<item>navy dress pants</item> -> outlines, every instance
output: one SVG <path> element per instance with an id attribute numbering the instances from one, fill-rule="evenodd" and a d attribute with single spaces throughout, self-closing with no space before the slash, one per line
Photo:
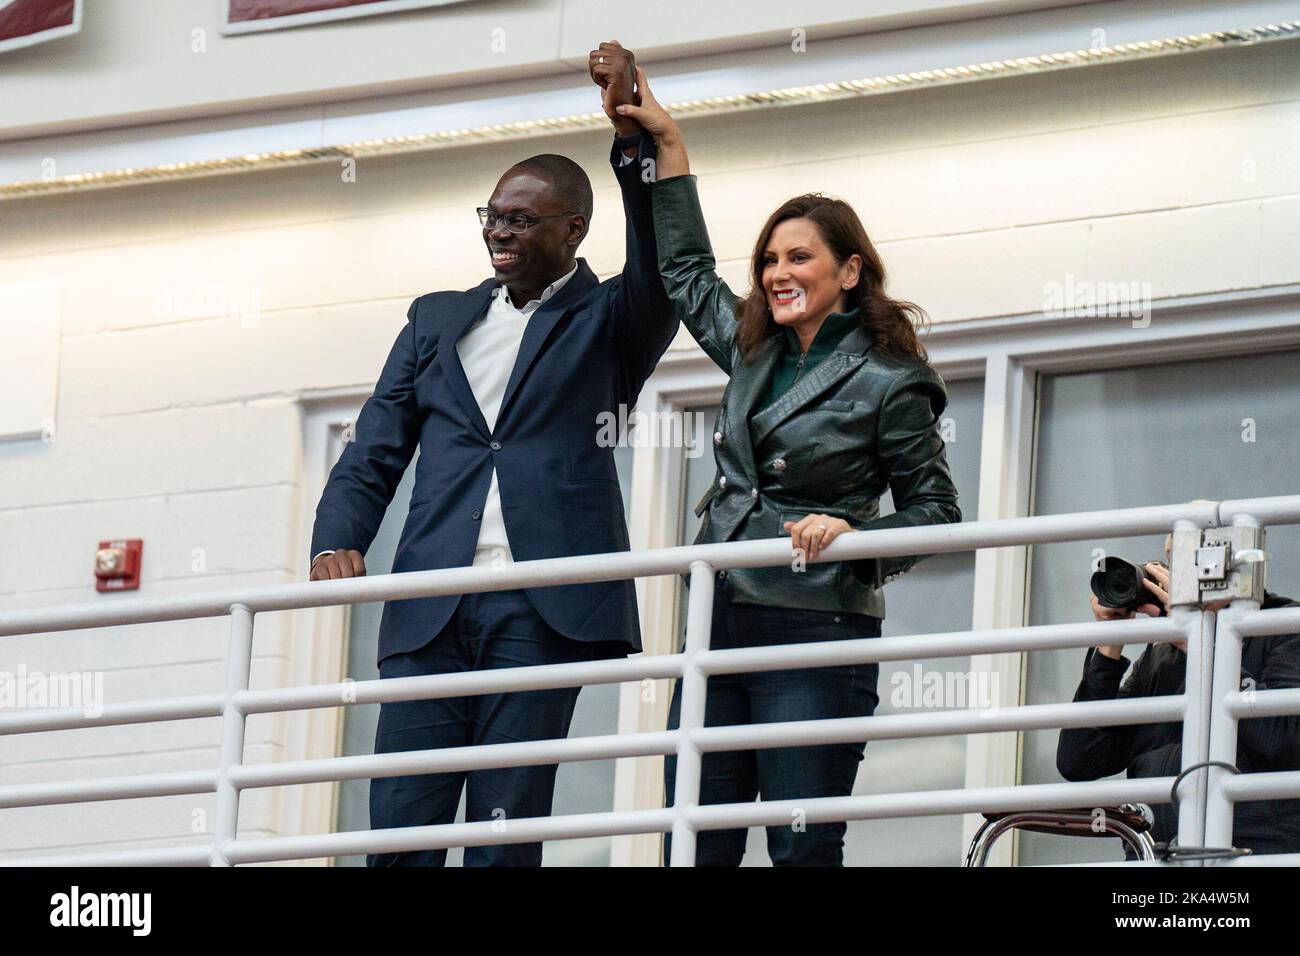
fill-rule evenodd
<path id="1" fill-rule="evenodd" d="M 878 663 L 740 674 L 710 675 L 707 686 L 705 726 L 872 716 L 877 705 Z M 700 804 L 741 803 L 756 800 L 779 801 L 851 795 L 866 742 L 706 753 L 702 762 Z M 881 619 L 864 615 L 733 603 L 725 577 L 716 581 L 710 646 L 714 649 L 880 637 Z M 843 859 L 844 822 L 804 824 L 794 815 L 789 824 L 767 827 L 768 854 L 774 866 L 840 866 Z M 739 866 L 745 850 L 747 829 L 704 830 L 697 833 L 696 866 Z M 666 804 L 674 805 L 676 757 L 665 759 Z M 681 686 L 678 680 L 670 706 L 669 730 L 679 727 Z M 665 864 L 671 857 L 671 836 L 665 836 Z"/>
<path id="2" fill-rule="evenodd" d="M 623 642 L 582 642 L 569 639 L 547 625 L 522 590 L 465 595 L 447 625 L 427 644 L 414 652 L 391 655 L 379 664 L 381 679 L 624 657 L 631 647 Z M 579 687 L 442 699 L 382 703 L 374 752 L 381 753 L 503 743 L 567 737 Z M 466 821 L 499 821 L 508 833 L 509 820 L 550 815 L 557 765 L 545 765 L 372 779 L 370 790 L 371 829 L 454 823 L 461 793 L 466 788 Z M 540 866 L 542 843 L 466 847 L 464 857 L 465 866 Z M 446 849 L 368 855 L 367 866 L 444 866 Z"/>

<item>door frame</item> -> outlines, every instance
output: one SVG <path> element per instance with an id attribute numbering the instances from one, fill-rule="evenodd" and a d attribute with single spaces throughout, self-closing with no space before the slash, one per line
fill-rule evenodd
<path id="1" fill-rule="evenodd" d="M 310 572 L 310 548 L 316 508 L 330 471 L 342 452 L 345 432 L 354 423 L 362 405 L 374 389 L 368 385 L 303 391 L 298 396 L 302 439 L 297 560 L 295 567 L 299 580 L 307 580 Z M 295 685 L 335 683 L 345 680 L 351 607 L 344 605 L 293 611 L 293 641 L 289 664 L 290 682 Z M 316 759 L 337 756 L 341 750 L 345 714 L 342 706 L 285 713 L 285 760 Z M 339 781 L 298 787 L 280 788 L 282 833 L 299 834 L 335 832 L 340 785 Z M 305 862 L 309 865 L 333 865 L 333 858 Z"/>

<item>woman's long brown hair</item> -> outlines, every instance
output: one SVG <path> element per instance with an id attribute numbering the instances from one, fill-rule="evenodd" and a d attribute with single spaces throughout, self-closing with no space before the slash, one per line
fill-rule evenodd
<path id="1" fill-rule="evenodd" d="M 847 202 L 817 194 L 804 194 L 788 200 L 772 213 L 760 233 L 754 249 L 751 265 L 751 292 L 738 304 L 736 340 L 743 358 L 749 358 L 760 344 L 780 328 L 772 316 L 762 281 L 766 249 L 773 230 L 783 221 L 804 217 L 812 221 L 839 264 L 843 265 L 854 253 L 861 256 L 863 265 L 857 285 L 845 293 L 847 311 L 858 307 L 860 321 L 871 337 L 875 349 L 889 357 L 902 360 L 927 361 L 928 356 L 918 337 L 917 326 L 924 327 L 928 320 L 924 311 L 914 303 L 889 297 L 884 291 L 886 277 L 883 263 L 854 209 Z"/>

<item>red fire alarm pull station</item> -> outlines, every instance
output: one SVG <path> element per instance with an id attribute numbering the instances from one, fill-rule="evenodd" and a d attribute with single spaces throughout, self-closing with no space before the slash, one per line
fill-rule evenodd
<path id="1" fill-rule="evenodd" d="M 139 589 L 142 548 L 142 539 L 118 539 L 99 542 L 95 563 L 96 590 L 100 592 Z"/>

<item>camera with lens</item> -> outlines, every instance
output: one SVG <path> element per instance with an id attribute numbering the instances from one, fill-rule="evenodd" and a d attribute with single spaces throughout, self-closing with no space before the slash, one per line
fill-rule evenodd
<path id="1" fill-rule="evenodd" d="M 1151 604 L 1160 608 L 1160 615 L 1165 617 L 1166 613 L 1157 595 L 1146 587 L 1146 582 L 1155 580 L 1140 565 L 1118 557 L 1108 556 L 1103 561 L 1100 569 L 1093 574 L 1090 582 L 1091 590 L 1101 605 L 1112 608 L 1122 608 L 1135 613 L 1140 606 Z M 1166 568 L 1164 562 L 1149 562 Z"/>

